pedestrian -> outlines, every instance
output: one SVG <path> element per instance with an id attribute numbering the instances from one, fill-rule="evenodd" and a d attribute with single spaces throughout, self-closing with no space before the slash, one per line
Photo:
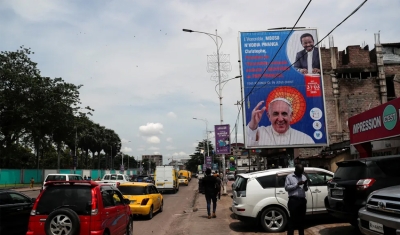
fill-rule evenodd
<path id="1" fill-rule="evenodd" d="M 87 178 L 85 174 L 84 176 L 84 180 L 87 180 Z"/>
<path id="2" fill-rule="evenodd" d="M 216 177 L 212 176 L 211 173 L 211 169 L 207 168 L 205 174 L 206 172 L 206 176 L 202 179 L 202 183 L 204 188 L 204 192 L 207 204 L 207 207 L 208 219 L 215 218 L 216 218 L 216 213 L 215 215 L 217 204 L 216 191 L 215 186 L 216 188 L 217 181 Z M 210 212 L 211 208 L 211 202 L 212 200 L 213 207 L 213 211 L 212 216 Z"/>
<path id="3" fill-rule="evenodd" d="M 289 198 L 288 205 L 289 212 L 290 214 L 288 222 L 288 226 L 287 235 L 294 235 L 294 230 L 297 226 L 298 232 L 299 230 L 299 235 L 304 235 L 304 219 L 306 212 L 306 207 L 307 203 L 306 196 L 306 191 L 308 191 L 308 181 L 305 175 L 303 175 L 304 171 L 304 167 L 300 164 L 295 165 L 295 172 L 290 174 L 286 177 L 285 184 L 285 189 L 288 193 Z"/>
<path id="4" fill-rule="evenodd" d="M 88 176 L 87 180 L 90 181 L 91 181 L 91 176 Z"/>
<path id="5" fill-rule="evenodd" d="M 34 179 L 35 178 L 31 177 L 30 182 L 30 187 L 32 190 L 34 183 Z"/>

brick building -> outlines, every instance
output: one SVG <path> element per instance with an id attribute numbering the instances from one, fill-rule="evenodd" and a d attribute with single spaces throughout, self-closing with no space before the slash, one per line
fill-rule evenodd
<path id="1" fill-rule="evenodd" d="M 321 148 L 301 148 L 292 150 L 280 149 L 263 149 L 260 155 L 262 157 L 267 157 L 268 161 L 283 166 L 287 165 L 287 156 L 291 155 L 295 157 L 299 157 L 304 163 L 310 166 L 323 166 L 335 171 L 335 161 L 358 157 L 356 152 L 350 155 L 349 130 L 347 123 L 348 118 L 355 115 L 387 102 L 400 96 L 400 43 L 380 43 L 379 34 L 375 34 L 375 48 L 370 51 L 368 46 L 363 47 L 357 46 L 348 46 L 344 51 L 338 51 L 338 47 L 320 48 L 321 53 L 326 109 L 328 136 L 330 146 Z M 399 152 L 400 148 L 392 150 Z"/>

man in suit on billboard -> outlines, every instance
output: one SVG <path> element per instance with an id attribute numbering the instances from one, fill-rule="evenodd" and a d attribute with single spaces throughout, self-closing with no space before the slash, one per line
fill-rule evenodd
<path id="1" fill-rule="evenodd" d="M 314 47 L 314 40 L 312 35 L 308 33 L 304 33 L 306 34 L 301 35 L 300 40 L 301 43 L 304 48 L 304 50 L 299 51 L 296 55 L 295 63 L 294 66 L 296 70 L 303 74 L 320 74 L 320 67 L 319 52 L 318 48 Z"/>
<path id="2" fill-rule="evenodd" d="M 258 126 L 263 114 L 266 110 L 266 106 L 260 108 L 264 101 L 259 102 L 252 112 L 251 119 L 247 126 L 247 141 L 249 146 L 275 145 L 277 146 L 294 145 L 298 144 L 303 145 L 315 144 L 314 140 L 308 135 L 290 127 L 290 123 L 292 119 L 293 115 L 292 105 L 291 105 L 290 101 L 284 98 L 276 98 L 268 104 L 267 115 L 272 125 L 268 126 Z"/>

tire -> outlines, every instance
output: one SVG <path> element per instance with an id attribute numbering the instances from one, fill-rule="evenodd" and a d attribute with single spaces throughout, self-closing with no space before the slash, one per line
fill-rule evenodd
<path id="1" fill-rule="evenodd" d="M 45 231 L 46 235 L 54 235 L 61 234 L 62 229 L 66 234 L 75 235 L 79 234 L 80 230 L 80 221 L 78 216 L 77 213 L 70 209 L 66 208 L 62 208 L 54 211 L 50 213 L 45 223 Z"/>
<path id="2" fill-rule="evenodd" d="M 260 217 L 260 222 L 263 228 L 266 232 L 282 232 L 285 228 L 287 224 L 288 220 L 287 214 L 281 209 L 277 207 L 270 207 L 265 209 L 264 209 Z"/>
<path id="3" fill-rule="evenodd" d="M 159 212 L 163 212 L 163 201 L 161 201 L 161 205 L 159 209 Z"/>
<path id="4" fill-rule="evenodd" d="M 147 216 L 147 219 L 151 220 L 153 217 L 153 204 L 150 208 L 149 213 Z"/>
<path id="5" fill-rule="evenodd" d="M 129 219 L 128 226 L 127 224 L 125 235 L 133 235 L 133 221 L 131 217 Z"/>

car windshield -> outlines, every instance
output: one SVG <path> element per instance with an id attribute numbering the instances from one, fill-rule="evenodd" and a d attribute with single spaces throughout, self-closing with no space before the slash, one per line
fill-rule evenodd
<path id="1" fill-rule="evenodd" d="M 179 175 L 178 178 L 181 179 L 187 179 L 187 177 L 182 175 Z"/>
<path id="2" fill-rule="evenodd" d="M 146 189 L 145 187 L 135 186 L 120 186 L 119 188 L 120 192 L 124 195 L 146 195 Z"/>
<path id="3" fill-rule="evenodd" d="M 358 180 L 366 177 L 366 166 L 364 165 L 360 165 L 358 166 L 347 166 L 339 167 L 335 173 L 334 175 L 334 179 L 347 180 Z"/>
<path id="4" fill-rule="evenodd" d="M 47 182 L 48 181 L 66 181 L 66 175 L 48 175 L 48 176 L 45 181 Z"/>
<path id="5" fill-rule="evenodd" d="M 48 215 L 53 211 L 57 209 L 65 207 L 73 210 L 79 215 L 90 215 L 91 206 L 91 191 L 90 187 L 82 185 L 55 185 L 46 188 L 41 197 L 38 203 L 36 211 L 36 215 Z"/>

